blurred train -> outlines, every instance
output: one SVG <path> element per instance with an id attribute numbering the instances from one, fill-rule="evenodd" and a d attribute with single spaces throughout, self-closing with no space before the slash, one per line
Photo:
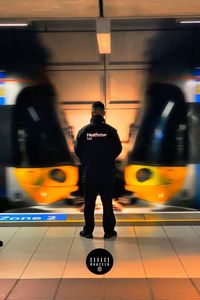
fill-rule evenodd
<path id="1" fill-rule="evenodd" d="M 56 98 L 54 90 L 51 84 L 46 80 L 40 78 L 39 73 L 37 79 L 21 74 L 11 74 L 1 70 L 0 75 L 0 212 L 16 207 L 28 205 L 47 204 L 66 198 L 74 191 L 78 190 L 78 169 L 75 163 L 72 153 L 72 142 L 57 108 Z"/>
<path id="2" fill-rule="evenodd" d="M 133 127 L 131 147 L 128 152 L 127 165 L 125 169 L 125 188 L 129 191 L 133 191 L 136 197 L 153 203 L 167 204 L 200 209 L 200 83 L 198 75 L 193 77 L 178 81 L 173 84 L 160 82 L 150 84 L 146 92 L 146 96 L 143 109 L 140 113 L 139 120 Z"/>

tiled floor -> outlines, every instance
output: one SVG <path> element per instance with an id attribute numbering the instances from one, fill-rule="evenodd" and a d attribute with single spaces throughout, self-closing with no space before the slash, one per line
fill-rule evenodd
<path id="1" fill-rule="evenodd" d="M 118 235 L 117 239 L 104 240 L 102 227 L 96 227 L 93 240 L 86 239 L 79 237 L 80 227 L 0 227 L 0 240 L 4 240 L 4 247 L 0 248 L 0 300 L 28 300 L 112 300 L 200 300 L 200 226 L 129 226 L 129 227 L 117 227 Z M 110 272 L 105 275 L 95 275 L 88 270 L 85 263 L 87 254 L 94 248 L 104 248 L 111 252 L 114 258 L 114 265 Z"/>

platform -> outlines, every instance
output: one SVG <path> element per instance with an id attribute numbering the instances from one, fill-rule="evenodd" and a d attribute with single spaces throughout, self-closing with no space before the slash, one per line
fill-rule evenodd
<path id="1" fill-rule="evenodd" d="M 129 226 L 117 227 L 118 235 L 117 239 L 104 240 L 102 227 L 96 227 L 94 233 L 94 239 L 90 240 L 79 237 L 80 227 L 0 227 L 0 237 L 4 242 L 4 247 L 0 248 L 0 300 L 15 300 L 123 300 L 200 300 L 200 226 Z M 86 255 L 94 248 L 104 248 L 111 252 L 114 258 L 114 265 L 111 271 L 104 275 L 95 275 L 88 270 L 85 264 Z"/>

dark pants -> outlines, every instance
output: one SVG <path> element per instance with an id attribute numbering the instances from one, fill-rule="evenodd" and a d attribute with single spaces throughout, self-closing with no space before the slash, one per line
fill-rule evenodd
<path id="1" fill-rule="evenodd" d="M 92 233 L 94 229 L 95 222 L 94 221 L 94 214 L 96 198 L 99 193 L 100 195 L 103 207 L 103 224 L 104 232 L 109 234 L 113 232 L 116 223 L 115 216 L 113 211 L 112 202 L 112 198 L 113 184 L 111 183 L 107 183 L 105 184 L 83 184 L 84 194 L 84 198 L 85 202 L 84 211 L 85 223 L 84 230 L 88 233 Z"/>

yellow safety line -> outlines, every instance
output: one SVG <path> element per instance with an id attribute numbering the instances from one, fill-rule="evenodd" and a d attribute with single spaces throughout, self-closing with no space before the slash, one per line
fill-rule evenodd
<path id="1" fill-rule="evenodd" d="M 200 219 L 177 219 L 167 220 L 169 219 L 165 220 L 161 219 L 157 220 L 142 220 L 126 219 L 121 219 L 119 220 L 115 220 L 118 222 L 163 222 L 161 221 L 166 222 L 166 221 L 169 222 L 175 222 L 182 221 L 180 222 L 190 221 L 188 222 L 195 221 L 199 221 L 200 223 Z M 84 222 L 84 220 L 67 220 L 64 222 Z M 102 220 L 95 220 L 95 222 L 102 222 Z"/>

